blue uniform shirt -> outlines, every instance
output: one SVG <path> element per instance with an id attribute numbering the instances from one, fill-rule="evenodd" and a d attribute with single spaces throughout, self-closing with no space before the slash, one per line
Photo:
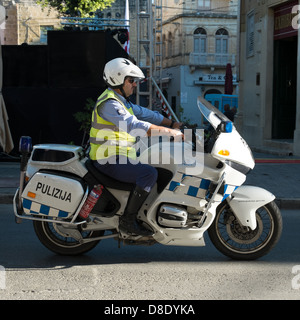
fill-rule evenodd
<path id="1" fill-rule="evenodd" d="M 135 135 L 140 135 L 141 130 L 145 131 L 145 136 L 151 125 L 151 124 L 160 125 L 164 117 L 159 112 L 150 110 L 141 106 L 130 103 L 122 96 L 116 93 L 120 99 L 127 107 L 131 106 L 133 111 L 134 115 L 132 115 L 120 105 L 120 103 L 114 99 L 107 100 L 98 110 L 99 115 L 105 120 L 113 123 L 118 127 L 120 121 L 125 121 L 127 125 L 127 132 L 134 136 L 135 136 L 134 132 L 139 133 Z"/>

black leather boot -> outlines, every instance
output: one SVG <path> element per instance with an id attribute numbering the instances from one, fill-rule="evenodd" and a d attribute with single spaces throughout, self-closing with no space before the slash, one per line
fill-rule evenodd
<path id="1" fill-rule="evenodd" d="M 127 232 L 138 235 L 149 236 L 153 235 L 152 231 L 147 229 L 140 224 L 137 219 L 137 215 L 139 210 L 146 199 L 148 197 L 149 193 L 137 186 L 136 187 L 130 196 L 124 214 L 120 218 L 119 227 L 121 231 Z"/>

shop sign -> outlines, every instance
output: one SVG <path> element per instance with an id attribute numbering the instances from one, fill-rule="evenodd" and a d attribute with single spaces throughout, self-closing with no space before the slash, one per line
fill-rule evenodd
<path id="1" fill-rule="evenodd" d="M 298 32 L 298 30 L 295 26 L 295 18 L 296 20 L 298 15 L 297 10 L 294 9 L 299 5 L 298 1 L 293 1 L 285 4 L 279 7 L 275 8 L 274 13 L 274 39 L 276 40 L 290 37 L 295 36 L 297 36 Z"/>
<path id="2" fill-rule="evenodd" d="M 202 76 L 202 81 L 205 82 L 220 82 L 224 83 L 225 81 L 225 74 L 207 74 Z M 236 75 L 233 75 L 233 81 L 236 81 Z"/>

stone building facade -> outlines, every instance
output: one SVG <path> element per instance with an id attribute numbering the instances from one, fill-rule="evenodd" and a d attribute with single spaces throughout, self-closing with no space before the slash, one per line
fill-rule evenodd
<path id="1" fill-rule="evenodd" d="M 267 151 L 272 153 L 300 155 L 300 70 L 299 55 L 300 45 L 298 28 L 299 18 L 299 1 L 271 0 L 250 1 L 246 0 L 241 0 L 240 15 L 240 108 L 237 118 L 237 126 L 251 146 L 261 151 Z"/>
<path id="2" fill-rule="evenodd" d="M 223 94 L 225 89 L 225 82 L 224 78 L 227 63 L 231 63 L 233 76 L 234 94 L 238 93 L 238 84 L 236 80 L 237 52 L 237 23 L 238 1 L 234 0 L 230 1 L 226 0 L 187 0 L 183 2 L 176 0 L 163 0 L 163 68 L 163 76 L 165 80 L 164 90 L 172 107 L 177 114 L 181 114 L 181 119 L 200 125 L 203 120 L 194 116 L 198 114 L 196 102 L 198 96 L 204 96 L 209 93 L 218 93 Z"/>
<path id="3" fill-rule="evenodd" d="M 36 1 L 26 0 L 7 0 L 3 1 L 0 1 L 0 4 L 6 8 L 6 20 L 0 27 L 1 43 L 4 45 L 20 45 L 24 43 L 29 44 L 45 44 L 47 41 L 46 36 L 47 30 L 51 30 L 61 28 L 60 20 L 57 12 L 53 9 L 50 10 L 46 9 L 43 10 L 40 6 L 36 4 Z"/>

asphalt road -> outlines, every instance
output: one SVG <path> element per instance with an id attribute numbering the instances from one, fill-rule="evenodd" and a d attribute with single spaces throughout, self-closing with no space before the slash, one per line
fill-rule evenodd
<path id="1" fill-rule="evenodd" d="M 77 257 L 64 257 L 53 254 L 40 244 L 34 233 L 32 223 L 26 220 L 20 225 L 15 224 L 11 205 L 0 205 L 0 266 L 0 299 L 22 299 L 43 300 L 53 299 L 66 300 L 70 299 L 145 300 L 153 299 L 166 300 L 248 299 L 300 299 L 300 211 L 283 211 L 284 228 L 282 237 L 277 246 L 266 256 L 257 261 L 247 262 L 232 261 L 225 257 L 214 248 L 206 236 L 207 246 L 202 248 L 188 247 L 176 247 L 156 245 L 150 247 L 134 246 L 122 246 L 119 250 L 117 242 L 112 239 L 100 242 L 98 246 L 87 254 Z"/>

